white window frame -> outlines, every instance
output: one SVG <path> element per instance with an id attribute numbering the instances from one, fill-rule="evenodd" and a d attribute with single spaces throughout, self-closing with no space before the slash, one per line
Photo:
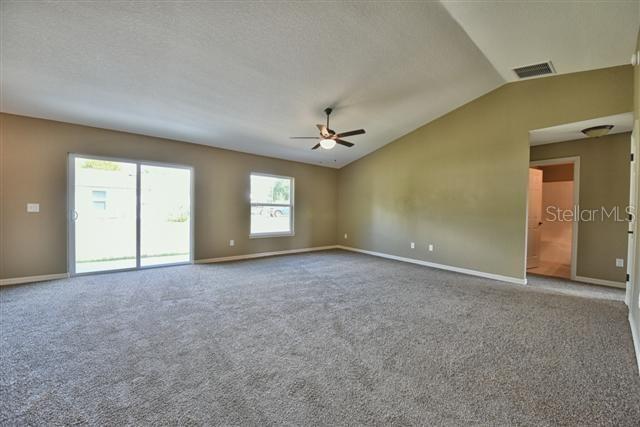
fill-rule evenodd
<path id="1" fill-rule="evenodd" d="M 295 213 L 295 177 L 277 175 L 258 172 L 250 172 L 249 177 L 249 202 L 250 206 L 249 213 L 249 238 L 291 237 L 295 235 L 294 223 Z M 290 211 L 290 232 L 276 232 L 254 233 L 251 232 L 251 208 L 258 206 L 279 207 L 287 207 Z M 251 176 L 258 176 L 282 179 L 290 180 L 290 193 L 289 204 L 273 203 L 254 203 L 251 199 Z"/>

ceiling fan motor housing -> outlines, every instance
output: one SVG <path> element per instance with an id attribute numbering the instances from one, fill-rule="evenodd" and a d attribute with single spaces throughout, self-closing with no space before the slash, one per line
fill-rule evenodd
<path id="1" fill-rule="evenodd" d="M 327 107 L 324 111 L 327 117 L 326 125 L 320 124 L 316 125 L 320 132 L 320 137 L 290 137 L 296 139 L 320 139 L 320 141 L 310 149 L 314 150 L 321 147 L 328 150 L 333 148 L 337 144 L 339 144 L 348 147 L 352 147 L 354 144 L 341 138 L 345 136 L 352 136 L 366 133 L 364 129 L 360 129 L 346 132 L 342 132 L 338 134 L 332 129 L 329 128 L 329 117 L 333 110 L 331 107 Z"/>

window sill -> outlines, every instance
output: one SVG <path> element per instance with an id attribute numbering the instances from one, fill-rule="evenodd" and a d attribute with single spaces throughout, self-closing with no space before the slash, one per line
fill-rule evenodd
<path id="1" fill-rule="evenodd" d="M 251 239 L 263 238 L 282 237 L 294 237 L 296 233 L 292 233 L 287 232 L 283 233 L 266 233 L 250 234 L 249 237 Z"/>

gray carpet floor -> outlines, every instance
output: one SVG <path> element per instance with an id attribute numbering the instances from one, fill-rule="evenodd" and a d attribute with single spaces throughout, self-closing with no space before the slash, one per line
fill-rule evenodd
<path id="1" fill-rule="evenodd" d="M 560 294 L 547 290 L 502 283 L 354 253 L 331 251 L 213 265 L 199 265 L 90 276 L 1 289 L 0 422 L 4 425 L 44 424 L 275 425 L 481 425 L 638 425 L 640 418 L 640 384 L 625 308 L 622 302 Z"/>
<path id="2" fill-rule="evenodd" d="M 568 295 L 580 296 L 590 298 L 624 302 L 626 293 L 625 289 L 582 283 L 560 278 L 531 274 L 527 274 L 527 287 L 532 288 L 542 289 Z"/>

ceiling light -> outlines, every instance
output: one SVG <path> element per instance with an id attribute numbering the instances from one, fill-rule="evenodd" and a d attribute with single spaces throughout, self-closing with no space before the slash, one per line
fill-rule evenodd
<path id="1" fill-rule="evenodd" d="M 598 125 L 600 126 L 595 126 L 583 129 L 581 132 L 589 137 L 600 137 L 608 134 L 610 130 L 615 126 L 612 125 Z"/>
<path id="2" fill-rule="evenodd" d="M 328 150 L 333 148 L 336 144 L 336 141 L 332 139 L 322 139 L 320 142 L 321 147 Z"/>

